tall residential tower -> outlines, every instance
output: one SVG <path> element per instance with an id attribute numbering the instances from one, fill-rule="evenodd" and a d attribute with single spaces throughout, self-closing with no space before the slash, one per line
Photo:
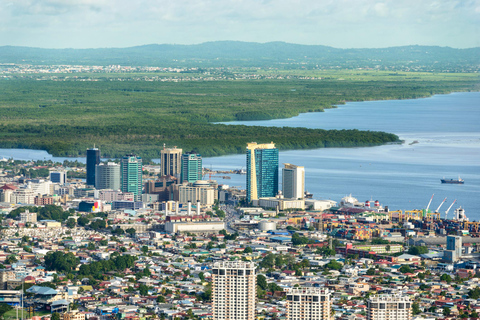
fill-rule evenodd
<path id="1" fill-rule="evenodd" d="M 253 262 L 229 261 L 227 262 L 218 262 L 214 264 L 212 271 L 212 311 L 214 320 L 255 320 L 256 282 L 255 265 Z"/>
<path id="2" fill-rule="evenodd" d="M 320 288 L 310 287 L 306 288 L 292 288 L 287 293 L 287 320 L 331 320 L 331 307 L 330 296 L 331 294 L 329 290 Z"/>
<path id="3" fill-rule="evenodd" d="M 273 197 L 277 195 L 278 191 L 278 150 L 273 142 L 266 144 L 258 144 L 255 142 L 247 144 L 247 195 L 247 202 L 258 199 L 262 197 Z"/>
<path id="4" fill-rule="evenodd" d="M 142 201 L 142 159 L 132 154 L 124 156 L 121 160 L 121 192 L 130 192 L 134 194 L 134 201 Z"/>
<path id="5" fill-rule="evenodd" d="M 411 299 L 407 296 L 397 295 L 383 294 L 379 295 L 370 296 L 367 301 L 367 320 L 411 320 Z"/>
<path id="6" fill-rule="evenodd" d="M 86 160 L 86 184 L 89 185 L 94 186 L 95 184 L 95 166 L 99 164 L 100 162 L 100 153 L 99 149 L 94 147 L 95 148 L 87 149 Z"/>

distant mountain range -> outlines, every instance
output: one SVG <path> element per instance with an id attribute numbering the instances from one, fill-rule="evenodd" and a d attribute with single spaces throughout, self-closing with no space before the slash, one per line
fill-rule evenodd
<path id="1" fill-rule="evenodd" d="M 287 68 L 293 66 L 318 67 L 385 67 L 435 69 L 454 69 L 458 71 L 470 71 L 477 70 L 480 65 L 480 48 L 460 49 L 432 46 L 408 46 L 372 49 L 341 49 L 318 45 L 303 45 L 280 42 L 258 43 L 230 41 L 218 41 L 192 45 L 155 44 L 124 48 L 74 49 L 48 49 L 12 46 L 0 46 L 0 63 L 47 65 L 71 64 L 80 65 L 113 65 L 179 67 L 225 67 L 229 66 L 252 67 L 280 66 Z"/>

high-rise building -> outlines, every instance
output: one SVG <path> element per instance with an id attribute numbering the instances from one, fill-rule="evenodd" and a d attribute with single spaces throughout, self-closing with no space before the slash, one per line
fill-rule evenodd
<path id="1" fill-rule="evenodd" d="M 67 172 L 65 171 L 53 171 L 51 172 L 50 173 L 50 179 L 52 183 L 54 183 L 65 184 L 67 181 Z"/>
<path id="2" fill-rule="evenodd" d="M 179 179 L 181 174 L 181 163 L 182 149 L 176 147 L 172 148 L 166 148 L 165 147 L 161 150 L 160 173 L 161 176 L 166 176 L 168 175 L 173 176 Z"/>
<path id="3" fill-rule="evenodd" d="M 201 155 L 193 153 L 189 153 L 181 155 L 181 176 L 180 183 L 186 182 L 193 183 L 199 180 L 202 180 L 202 159 Z"/>
<path id="4" fill-rule="evenodd" d="M 121 160 L 121 192 L 130 192 L 134 194 L 134 201 L 141 201 L 142 191 L 142 159 L 132 154 L 124 156 Z"/>
<path id="5" fill-rule="evenodd" d="M 100 190 L 105 189 L 120 190 L 120 165 L 113 162 L 109 162 L 107 163 L 101 163 L 96 165 L 95 178 L 95 188 Z"/>
<path id="6" fill-rule="evenodd" d="M 409 297 L 401 295 L 389 294 L 378 295 L 370 296 L 367 301 L 367 320 L 411 320 L 411 302 Z"/>
<path id="7" fill-rule="evenodd" d="M 94 147 L 95 148 L 87 149 L 86 162 L 86 184 L 91 186 L 95 185 L 95 166 L 100 163 L 100 153 L 99 149 Z"/>
<path id="8" fill-rule="evenodd" d="M 255 142 L 247 144 L 247 195 L 247 201 L 257 200 L 262 197 L 273 197 L 277 195 L 278 191 L 278 150 L 273 142 L 266 144 L 258 144 Z"/>
<path id="9" fill-rule="evenodd" d="M 295 199 L 303 199 L 305 191 L 305 171 L 303 166 L 298 166 L 286 163 L 283 165 L 285 166 L 282 170 L 282 186 L 283 194 L 284 198 Z"/>
<path id="10" fill-rule="evenodd" d="M 287 320 L 327 320 L 331 319 L 331 303 L 330 298 L 331 292 L 327 289 L 310 287 L 306 288 L 292 288 L 287 293 Z"/>
<path id="11" fill-rule="evenodd" d="M 214 320 L 255 320 L 256 286 L 255 264 L 253 262 L 229 261 L 227 262 L 218 262 L 214 264 L 212 271 L 212 311 Z"/>
<path id="12" fill-rule="evenodd" d="M 447 238 L 447 244 L 446 249 L 444 252 L 444 259 L 445 261 L 453 263 L 457 261 L 461 258 L 462 254 L 462 238 L 463 237 L 459 236 L 448 235 Z"/>

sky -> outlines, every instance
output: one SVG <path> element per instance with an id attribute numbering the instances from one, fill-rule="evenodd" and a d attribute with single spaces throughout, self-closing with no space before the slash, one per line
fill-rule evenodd
<path id="1" fill-rule="evenodd" d="M 325 45 L 340 48 L 377 48 L 407 45 L 431 45 L 467 48 L 480 46 L 480 0 L 179 0 L 0 0 L 0 45 L 8 45 L 50 48 L 89 48 L 126 47 L 148 44 L 196 44 L 210 41 L 225 40 L 260 42 L 280 41 L 311 45 Z"/>

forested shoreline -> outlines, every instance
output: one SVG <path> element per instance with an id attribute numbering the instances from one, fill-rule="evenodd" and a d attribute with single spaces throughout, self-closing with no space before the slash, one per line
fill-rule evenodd
<path id="1" fill-rule="evenodd" d="M 132 152 L 146 158 L 157 158 L 164 143 L 168 146 L 178 146 L 187 151 L 195 151 L 206 157 L 240 153 L 244 153 L 247 141 L 266 142 L 274 141 L 281 150 L 333 147 L 351 147 L 379 145 L 398 141 L 398 136 L 389 133 L 352 130 L 323 130 L 319 129 L 262 127 L 216 124 L 211 122 L 242 120 L 260 120 L 292 117 L 304 112 L 317 112 L 350 101 L 422 98 L 437 94 L 459 91 L 479 91 L 478 78 L 469 76 L 464 79 L 451 80 L 439 78 L 384 80 L 376 74 L 376 78 L 343 81 L 338 79 L 304 80 L 201 81 L 197 82 L 172 83 L 105 81 L 93 82 L 16 80 L 0 81 L 0 148 L 24 148 L 45 150 L 55 156 L 83 156 L 87 148 L 96 145 L 102 149 L 102 156 L 116 158 Z"/>

